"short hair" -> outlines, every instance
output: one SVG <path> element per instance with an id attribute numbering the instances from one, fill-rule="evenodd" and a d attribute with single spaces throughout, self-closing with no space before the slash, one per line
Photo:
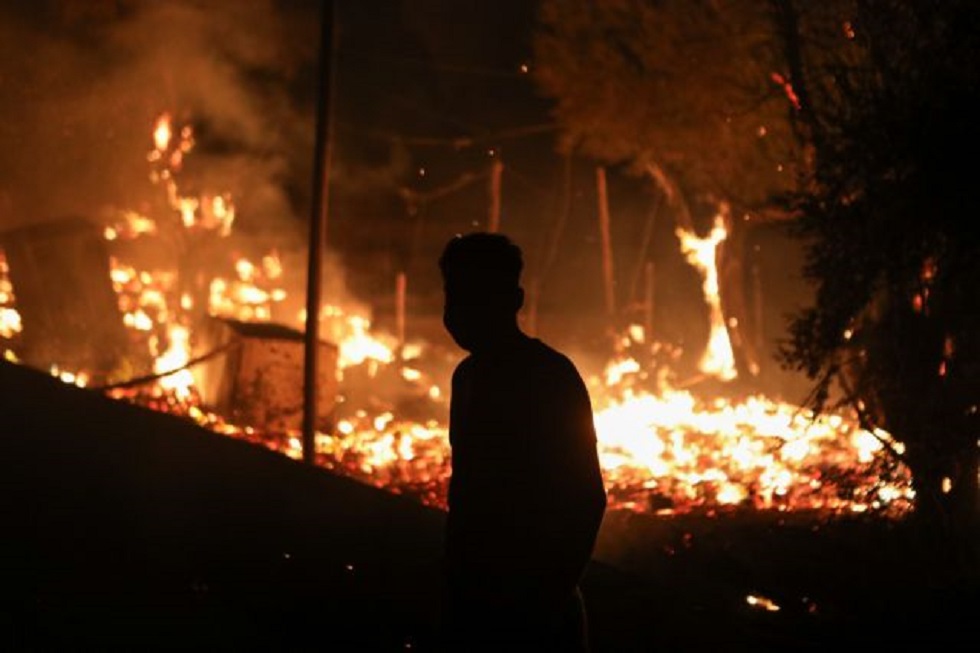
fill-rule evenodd
<path id="1" fill-rule="evenodd" d="M 522 251 L 511 239 L 502 234 L 486 232 L 474 232 L 463 235 L 456 235 L 447 243 L 439 260 L 439 266 L 444 279 L 463 278 L 483 284 L 506 289 L 519 287 L 523 263 Z"/>

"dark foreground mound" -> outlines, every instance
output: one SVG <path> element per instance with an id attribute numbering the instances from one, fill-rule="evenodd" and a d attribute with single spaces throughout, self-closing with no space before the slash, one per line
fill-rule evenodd
<path id="1" fill-rule="evenodd" d="M 0 542 L 0 645 L 5 650 L 289 650 L 380 651 L 433 650 L 439 614 L 439 568 L 444 514 L 410 500 L 303 464 L 253 444 L 211 433 L 178 418 L 121 403 L 62 383 L 42 373 L 0 361 L 0 503 L 4 534 Z M 837 529 L 774 524 L 763 517 L 654 519 L 611 513 L 605 522 L 595 562 L 584 580 L 594 651 L 819 650 L 842 643 L 951 643 L 971 634 L 977 596 L 929 586 L 910 560 L 903 560 L 886 529 Z M 746 604 L 745 595 L 754 591 L 780 602 L 783 610 L 771 613 Z M 877 555 L 879 571 L 868 565 Z"/>

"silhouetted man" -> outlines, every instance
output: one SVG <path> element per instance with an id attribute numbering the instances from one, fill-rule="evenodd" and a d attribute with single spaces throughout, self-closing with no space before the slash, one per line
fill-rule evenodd
<path id="1" fill-rule="evenodd" d="M 451 336 L 468 354 L 453 374 L 450 419 L 452 466 L 446 536 L 447 580 L 446 629 L 450 651 L 494 650 L 583 651 L 588 649 L 584 607 L 578 585 L 590 557 L 607 502 L 598 462 L 591 401 L 581 377 L 569 358 L 521 331 L 516 317 L 525 297 L 519 281 L 523 263 L 520 249 L 502 234 L 475 233 L 451 239 L 440 258 L 445 293 L 444 324 Z"/>

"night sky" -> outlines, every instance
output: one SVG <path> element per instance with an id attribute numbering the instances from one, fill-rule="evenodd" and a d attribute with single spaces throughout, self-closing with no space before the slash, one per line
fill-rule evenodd
<path id="1" fill-rule="evenodd" d="M 390 321 L 395 274 L 409 273 L 409 314 L 432 317 L 440 310 L 441 290 L 435 261 L 444 242 L 455 233 L 486 227 L 489 207 L 489 171 L 494 160 L 502 161 L 501 228 L 526 250 L 527 275 L 541 280 L 541 335 L 588 346 L 602 338 L 603 304 L 594 161 L 573 156 L 571 209 L 552 265 L 545 270 L 546 251 L 561 207 L 563 170 L 549 101 L 537 92 L 530 71 L 536 3 L 523 1 L 373 0 L 336 3 L 337 41 L 333 125 L 335 135 L 326 288 L 370 305 L 380 326 Z M 182 174 L 187 187 L 226 189 L 239 207 L 235 229 L 243 247 L 276 244 L 293 265 L 303 265 L 312 183 L 313 132 L 318 76 L 319 3 L 286 0 L 221 3 L 187 0 L 173 2 L 50 0 L 45 2 L 5 4 L 0 10 L 0 88 L 6 100 L 0 108 L 0 223 L 5 229 L 79 214 L 97 219 L 125 207 L 144 206 L 155 189 L 147 181 L 145 157 L 154 120 L 165 110 L 195 129 L 196 146 Z M 662 337 L 698 356 L 708 331 L 698 274 L 682 259 L 672 223 L 656 222 L 652 249 L 657 268 L 656 321 Z M 609 171 L 611 219 L 619 304 L 636 300 L 640 234 L 653 199 L 647 184 L 614 168 Z M 768 336 L 777 336 L 783 313 L 799 301 L 801 286 L 796 275 L 780 273 L 765 281 Z M 786 240 L 762 229 L 755 237 L 762 269 L 786 270 Z"/>

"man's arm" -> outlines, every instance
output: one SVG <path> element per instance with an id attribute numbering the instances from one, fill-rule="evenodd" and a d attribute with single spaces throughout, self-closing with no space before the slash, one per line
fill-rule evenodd
<path id="1" fill-rule="evenodd" d="M 533 527 L 542 537 L 538 558 L 541 571 L 552 579 L 546 583 L 559 592 L 569 592 L 574 588 L 592 555 L 595 541 L 606 508 L 606 496 L 598 458 L 591 403 L 586 386 L 570 361 L 565 360 L 554 370 L 552 382 L 545 396 L 545 413 L 542 417 L 547 425 L 548 461 L 542 472 L 548 475 L 546 496 L 538 497 L 539 506 L 534 512 L 540 520 Z"/>

